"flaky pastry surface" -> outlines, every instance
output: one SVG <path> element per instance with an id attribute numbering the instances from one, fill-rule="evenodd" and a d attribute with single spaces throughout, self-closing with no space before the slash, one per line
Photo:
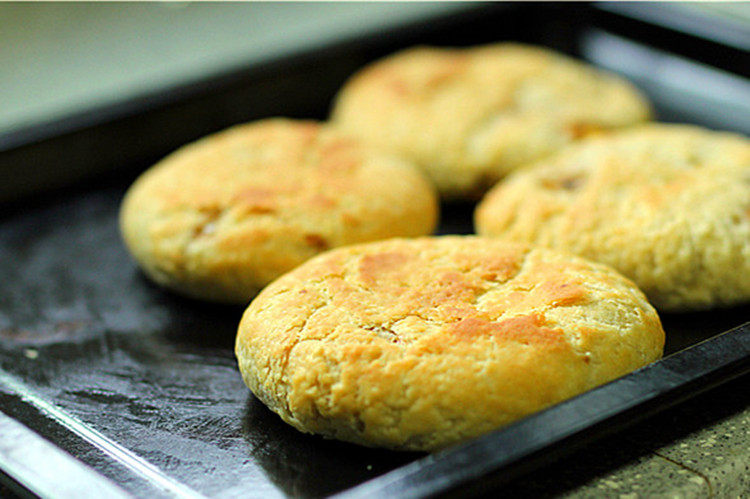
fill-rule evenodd
<path id="1" fill-rule="evenodd" d="M 536 249 L 492 239 L 454 236 L 446 237 L 390 240 L 342 248 L 318 256 L 270 284 L 248 307 L 239 326 L 236 352 L 245 382 L 266 405 L 299 430 L 366 445 L 411 450 L 432 450 L 485 433 L 659 359 L 665 337 L 657 314 L 636 286 L 609 268 L 545 249 Z"/>
<path id="2" fill-rule="evenodd" d="M 487 194 L 474 215 L 478 233 L 565 250 L 612 266 L 634 281 L 659 309 L 680 311 L 730 305 L 750 300 L 750 140 L 740 135 L 709 131 L 695 126 L 654 124 L 586 141 L 507 179 Z"/>
<path id="3" fill-rule="evenodd" d="M 436 194 L 425 178 L 410 164 L 372 150 L 356 139 L 316 122 L 271 119 L 235 127 L 208 137 L 180 149 L 143 174 L 129 190 L 122 204 L 120 220 L 123 237 L 130 251 L 148 275 L 157 282 L 184 294 L 204 299 L 245 304 L 267 283 L 314 255 L 333 247 L 397 236 L 408 237 L 430 234 L 436 224 L 438 211 Z"/>
<path id="4" fill-rule="evenodd" d="M 332 115 L 332 123 L 385 149 L 396 152 L 423 168 L 445 198 L 475 198 L 509 172 L 556 151 L 581 137 L 643 122 L 650 117 L 650 106 L 634 87 L 624 80 L 547 49 L 511 43 L 498 44 L 460 49 L 417 47 L 403 51 L 369 65 L 351 77 L 339 94 Z"/>

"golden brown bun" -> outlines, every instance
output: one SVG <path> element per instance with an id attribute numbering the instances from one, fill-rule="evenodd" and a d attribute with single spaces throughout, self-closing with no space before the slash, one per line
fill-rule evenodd
<path id="1" fill-rule="evenodd" d="M 437 196 L 427 180 L 410 164 L 367 148 L 358 140 L 314 122 L 270 119 L 229 129 L 183 147 L 143 174 L 128 191 L 121 209 L 121 228 L 126 245 L 149 277 L 158 283 L 186 295 L 210 300 L 245 304 L 267 283 L 327 248 L 397 236 L 410 237 L 432 233 L 437 220 Z"/>
<path id="2" fill-rule="evenodd" d="M 665 336 L 657 314 L 634 284 L 607 267 L 546 249 L 534 249 L 494 239 L 450 236 L 407 240 L 396 239 L 332 250 L 316 257 L 270 284 L 248 307 L 239 326 L 236 352 L 245 382 L 260 400 L 297 429 L 364 445 L 413 450 L 433 450 L 480 435 L 629 372 L 661 357 Z"/>
<path id="3" fill-rule="evenodd" d="M 612 266 L 634 281 L 659 309 L 677 311 L 735 304 L 750 299 L 750 140 L 738 135 L 714 132 L 691 126 L 655 124 L 587 141 L 569 148 L 552 158 L 512 176 L 489 192 L 475 213 L 476 228 L 481 235 L 494 236 L 566 250 Z"/>
<path id="4" fill-rule="evenodd" d="M 475 198 L 510 171 L 552 153 L 580 137 L 642 122 L 650 118 L 650 107 L 644 98 L 626 81 L 547 49 L 510 43 L 503 43 L 464 49 L 418 47 L 403 51 L 368 66 L 353 76 L 340 92 L 332 114 L 333 123 L 385 149 L 391 150 L 414 162 L 425 171 L 445 198 Z"/>

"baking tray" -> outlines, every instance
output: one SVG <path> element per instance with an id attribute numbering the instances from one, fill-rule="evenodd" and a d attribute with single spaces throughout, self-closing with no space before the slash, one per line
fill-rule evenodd
<path id="1" fill-rule="evenodd" d="M 628 75 L 655 100 L 660 120 L 690 122 L 747 133 L 746 67 L 730 65 L 732 48 L 594 5 L 506 4 L 476 6 L 461 13 L 362 39 L 345 40 L 327 48 L 251 68 L 102 110 L 102 116 L 84 115 L 1 139 L 0 167 L 10 186 L 0 221 L 0 470 L 0 479 L 21 494 L 67 497 L 87 495 L 168 497 L 235 496 L 394 496 L 469 495 L 491 491 L 610 433 L 624 430 L 634 423 L 750 371 L 749 307 L 662 317 L 667 332 L 666 359 L 475 441 L 432 455 L 369 449 L 298 433 L 259 403 L 242 384 L 231 349 L 242 308 L 204 304 L 172 295 L 148 283 L 128 257 L 117 233 L 117 212 L 123 193 L 136 173 L 182 143 L 236 122 L 275 115 L 324 118 L 336 89 L 354 69 L 373 59 L 411 44 L 465 45 L 500 40 L 516 40 L 550 46 Z M 440 233 L 471 233 L 471 204 L 444 205 Z M 699 55 L 721 49 L 721 70 L 706 66 Z M 43 172 L 54 163 L 56 174 L 50 178 Z M 30 195 L 54 187 L 55 193 Z"/>

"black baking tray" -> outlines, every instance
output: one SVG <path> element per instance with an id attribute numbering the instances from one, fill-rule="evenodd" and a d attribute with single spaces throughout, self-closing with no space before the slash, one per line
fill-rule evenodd
<path id="1" fill-rule="evenodd" d="M 489 492 L 612 432 L 618 432 L 643 419 L 750 371 L 749 306 L 709 312 L 662 316 L 667 334 L 666 359 L 485 437 L 433 455 L 370 449 L 298 433 L 259 403 L 242 384 L 231 348 L 242 308 L 205 304 L 175 296 L 150 284 L 130 261 L 117 232 L 117 210 L 125 190 L 137 173 L 180 144 L 238 122 L 274 115 L 324 118 L 337 89 L 349 74 L 371 60 L 412 44 L 467 45 L 506 39 L 546 45 L 627 75 L 654 99 L 659 118 L 748 133 L 746 64 L 742 48 L 651 21 L 642 13 L 630 15 L 627 8 L 586 4 L 481 4 L 451 15 L 251 67 L 0 138 L 0 171 L 5 179 L 0 234 L 0 480 L 22 494 L 65 496 L 129 494 L 148 497 L 253 496 L 394 496 L 469 495 Z M 471 233 L 471 204 L 444 205 L 440 233 Z"/>

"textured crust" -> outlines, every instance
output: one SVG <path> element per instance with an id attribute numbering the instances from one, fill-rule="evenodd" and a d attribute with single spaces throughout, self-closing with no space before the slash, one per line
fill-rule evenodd
<path id="1" fill-rule="evenodd" d="M 236 351 L 244 380 L 257 397 L 297 429 L 370 446 L 417 450 L 432 450 L 482 434 L 631 371 L 661 357 L 664 335 L 658 316 L 642 294 L 631 282 L 605 266 L 544 249 L 533 249 L 499 240 L 471 237 L 451 236 L 407 240 L 397 239 L 337 249 L 314 258 L 266 287 L 247 309 L 239 326 Z"/>
<path id="2" fill-rule="evenodd" d="M 412 237 L 431 233 L 437 221 L 437 196 L 427 180 L 412 165 L 367 149 L 357 140 L 316 122 L 270 119 L 229 129 L 182 148 L 143 174 L 128 191 L 121 209 L 121 230 L 128 248 L 145 271 L 153 280 L 178 292 L 203 299 L 246 304 L 265 284 L 314 255 L 329 248 L 397 236 Z"/>
<path id="3" fill-rule="evenodd" d="M 372 64 L 353 76 L 339 94 L 331 117 L 335 124 L 380 146 L 394 151 L 413 161 L 427 173 L 445 198 L 476 197 L 511 170 L 556 151 L 563 146 L 583 136 L 645 121 L 651 114 L 649 105 L 633 86 L 623 80 L 546 49 L 508 43 L 464 49 L 446 49 L 419 47 L 404 51 Z"/>
<path id="4" fill-rule="evenodd" d="M 659 309 L 677 311 L 735 304 L 750 299 L 750 140 L 734 134 L 712 132 L 691 126 L 669 125 L 650 125 L 572 146 L 554 157 L 509 178 L 491 191 L 477 209 L 475 216 L 477 231 L 482 235 L 503 237 L 565 250 L 612 266 L 634 281 Z"/>

